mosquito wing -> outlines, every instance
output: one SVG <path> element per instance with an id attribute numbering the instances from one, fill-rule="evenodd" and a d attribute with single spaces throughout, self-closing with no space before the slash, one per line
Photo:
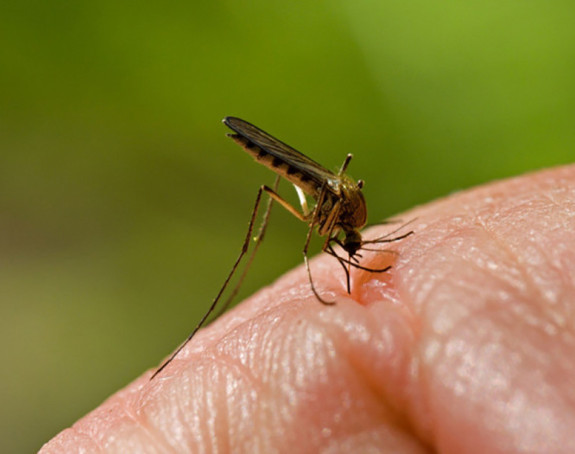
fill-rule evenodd
<path id="1" fill-rule="evenodd" d="M 250 123 L 235 117 L 226 117 L 222 122 L 237 134 L 230 136 L 235 140 L 250 154 L 258 161 L 302 189 L 306 193 L 317 197 L 324 184 L 329 189 L 334 191 L 337 186 L 336 181 L 339 177 L 319 164 L 293 148 L 277 139 Z"/>

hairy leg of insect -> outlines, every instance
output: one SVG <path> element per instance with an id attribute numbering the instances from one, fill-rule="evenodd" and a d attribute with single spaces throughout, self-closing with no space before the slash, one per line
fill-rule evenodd
<path id="1" fill-rule="evenodd" d="M 311 288 L 318 301 L 326 305 L 331 305 L 335 304 L 335 301 L 329 301 L 325 300 L 320 296 L 315 287 L 313 282 L 308 256 L 308 250 L 311 239 L 312 234 L 317 220 L 319 216 L 319 212 L 323 203 L 327 191 L 327 187 L 325 183 L 323 185 L 315 207 L 313 213 L 312 211 L 312 216 L 303 250 L 304 261 L 306 268 Z M 328 238 L 333 228 L 331 226 L 328 234 Z"/>
<path id="2" fill-rule="evenodd" d="M 322 189 L 314 210 L 311 214 L 311 221 L 303 251 L 304 261 L 313 293 L 320 302 L 327 305 L 336 304 L 332 301 L 327 301 L 322 298 L 321 297 L 314 286 L 307 254 L 313 230 L 315 226 L 321 204 L 322 204 L 328 187 L 324 185 Z M 272 198 L 288 211 L 300 220 L 305 222 L 309 220 L 309 215 L 303 214 L 301 213 L 272 189 L 266 186 L 262 187 L 270 196 Z M 329 233 L 331 234 L 332 226 Z"/>
<path id="3" fill-rule="evenodd" d="M 391 265 L 384 268 L 379 269 L 375 269 L 362 266 L 357 263 L 353 262 L 352 260 L 346 259 L 338 255 L 331 246 L 324 251 L 338 259 L 344 268 L 345 270 L 345 265 L 342 264 L 347 264 L 352 267 L 362 270 L 374 273 L 382 273 L 388 271 L 393 267 Z M 388 251 L 391 252 L 393 251 Z"/>
<path id="4" fill-rule="evenodd" d="M 364 249 L 363 244 L 374 244 L 389 243 L 398 241 L 410 236 L 410 235 L 414 234 L 414 231 L 410 231 L 400 236 L 389 238 L 388 237 L 395 232 L 392 232 L 389 234 L 373 240 L 367 240 L 362 242 L 362 250 L 373 251 L 378 251 L 377 249 L 373 249 L 365 248 Z"/>
<path id="5" fill-rule="evenodd" d="M 285 209 L 301 221 L 307 222 L 310 214 L 301 213 L 287 201 L 276 192 L 280 177 L 278 176 L 274 185 L 274 189 L 272 189 L 267 186 L 262 186 L 259 191 L 265 191 L 270 197 L 270 202 L 258 234 L 256 246 L 252 252 L 240 281 L 233 290 L 231 295 L 223 306 L 226 308 L 233 297 L 237 292 L 242 281 L 249 266 L 253 260 L 257 248 L 261 242 L 267 226 L 267 221 L 269 217 L 269 213 L 273 200 L 277 202 Z M 308 233 L 304 250 L 304 260 L 306 264 L 311 286 L 314 293 L 318 300 L 325 304 L 334 304 L 334 302 L 329 302 L 322 299 L 317 292 L 312 281 L 311 274 L 307 257 L 307 249 L 308 249 L 312 231 L 316 223 L 312 223 L 311 227 Z M 312 215 L 312 219 L 316 218 L 315 209 Z M 323 201 L 324 195 L 321 195 L 319 201 Z M 303 210 L 305 207 L 301 206 Z M 325 189 L 323 191 L 325 194 Z"/>
<path id="6" fill-rule="evenodd" d="M 296 208 L 278 194 L 272 189 L 266 186 L 262 186 L 262 190 L 263 190 L 272 198 L 277 202 L 285 209 L 297 218 L 303 222 L 307 222 L 308 218 L 305 214 L 300 213 Z"/>
<path id="7" fill-rule="evenodd" d="M 237 294 L 249 270 L 257 252 L 264 238 L 266 230 L 268 225 L 274 198 L 270 197 L 264 213 L 260 227 L 254 239 L 255 240 L 255 244 L 242 273 L 238 281 L 234 287 L 231 293 L 221 307 L 214 318 L 216 319 L 224 313 L 227 309 Z M 277 175 L 273 188 L 274 192 L 278 190 L 280 179 L 281 181 L 281 176 Z"/>
<path id="8" fill-rule="evenodd" d="M 333 248 L 329 243 L 334 242 L 343 248 L 343 244 L 337 237 L 333 237 L 329 239 L 328 246 L 324 250 L 324 251 L 338 259 L 345 269 L 344 263 L 355 268 L 370 272 L 377 273 L 382 273 L 387 271 L 393 267 L 390 266 L 379 269 L 375 269 L 362 266 L 355 260 L 355 256 L 348 259 L 346 259 L 338 255 Z M 384 251 L 372 249 L 364 249 L 371 251 L 384 252 L 395 253 L 392 251 Z"/>
<path id="9" fill-rule="evenodd" d="M 351 294 L 350 274 L 350 270 L 346 267 L 346 263 L 344 259 L 337 254 L 331 245 L 329 240 L 327 241 L 323 249 L 325 252 L 331 255 L 336 258 L 342 267 L 345 273 L 346 277 L 346 281 L 347 293 Z"/>
<path id="10" fill-rule="evenodd" d="M 392 238 L 388 238 L 393 235 L 415 221 L 418 218 L 415 218 L 403 224 L 397 228 L 387 234 L 373 240 L 367 240 L 362 242 L 362 244 L 385 243 L 397 241 L 405 238 L 413 234 L 415 231 L 410 231 L 402 235 Z M 385 224 L 390 223 L 385 221 L 379 224 Z M 379 225 L 378 223 L 374 225 Z"/>
<path id="11" fill-rule="evenodd" d="M 150 379 L 151 380 L 164 370 L 197 333 L 212 313 L 217 305 L 222 295 L 229 283 L 241 261 L 248 249 L 255 221 L 256 220 L 262 194 L 264 191 L 268 192 L 273 190 L 263 185 L 258 191 L 256 199 L 250 220 L 247 233 L 240 253 L 237 258 L 230 272 L 208 310 L 188 337 L 175 351 L 155 372 Z"/>
<path id="12" fill-rule="evenodd" d="M 296 192 L 297 193 L 304 216 L 308 216 L 310 211 L 309 210 L 306 197 L 304 192 L 301 188 L 296 185 L 293 185 Z"/>

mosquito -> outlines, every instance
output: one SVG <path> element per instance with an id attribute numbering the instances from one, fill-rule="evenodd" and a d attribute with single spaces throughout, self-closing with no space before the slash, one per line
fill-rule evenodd
<path id="1" fill-rule="evenodd" d="M 352 158 L 352 153 L 347 155 L 338 173 L 334 173 L 293 148 L 248 122 L 235 117 L 225 117 L 222 122 L 233 131 L 229 136 L 259 163 L 267 167 L 277 174 L 273 188 L 263 184 L 258 191 L 245 238 L 240 253 L 211 305 L 189 336 L 156 371 L 151 378 L 152 379 L 165 369 L 202 327 L 216 308 L 242 260 L 248 251 L 261 203 L 263 194 L 267 194 L 269 198 L 258 233 L 253 239 L 255 244 L 243 272 L 231 293 L 221 307 L 217 315 L 225 311 L 239 290 L 266 231 L 273 203 L 276 202 L 298 219 L 309 226 L 302 253 L 311 289 L 316 299 L 322 304 L 333 305 L 334 301 L 327 300 L 319 294 L 314 284 L 308 258 L 308 251 L 313 231 L 317 229 L 318 235 L 325 238 L 322 250 L 337 259 L 345 273 L 347 294 L 351 293 L 350 273 L 351 267 L 373 273 L 385 273 L 392 267 L 371 268 L 360 265 L 360 250 L 374 251 L 365 245 L 395 242 L 412 235 L 412 231 L 393 237 L 404 225 L 384 236 L 371 240 L 364 240 L 360 231 L 367 223 L 367 211 L 362 189 L 364 184 L 362 180 L 355 181 L 345 173 Z M 292 183 L 297 193 L 301 208 L 301 212 L 277 192 L 281 178 Z M 344 258 L 336 252 L 334 245 L 340 246 L 347 254 Z M 316 201 L 312 209 L 308 205 L 308 196 Z"/>

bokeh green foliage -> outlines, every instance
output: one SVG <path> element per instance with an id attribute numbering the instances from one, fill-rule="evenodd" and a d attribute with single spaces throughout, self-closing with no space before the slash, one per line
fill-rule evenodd
<path id="1" fill-rule="evenodd" d="M 4 1 L 0 8 L 0 339 L 2 350 L 0 436 L 0 452 L 30 452 L 146 369 L 154 366 L 188 333 L 217 290 L 239 248 L 258 184 L 273 182 L 271 172 L 257 166 L 225 137 L 221 117 L 235 114 L 258 125 L 335 170 L 347 152 L 355 153 L 349 174 L 363 179 L 372 222 L 448 193 L 491 180 L 572 161 L 575 139 L 575 3 L 567 1 L 400 2 L 388 1 L 290 3 L 274 1 L 237 2 L 217 0 L 202 2 L 28 1 Z M 276 209 L 269 234 L 243 292 L 245 296 L 300 262 L 305 226 Z"/>

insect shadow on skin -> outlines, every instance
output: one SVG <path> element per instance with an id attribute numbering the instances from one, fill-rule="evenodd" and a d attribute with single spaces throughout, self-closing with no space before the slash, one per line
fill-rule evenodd
<path id="1" fill-rule="evenodd" d="M 241 251 L 224 282 L 209 308 L 189 336 L 156 371 L 150 379 L 161 373 L 195 335 L 206 322 L 217 306 L 243 258 L 248 251 L 263 194 L 266 193 L 269 197 L 259 230 L 254 239 L 255 244 L 242 273 L 237 283 L 219 310 L 217 316 L 224 312 L 238 292 L 265 234 L 274 201 L 278 203 L 291 214 L 308 225 L 308 230 L 302 253 L 311 289 L 317 300 L 326 305 L 334 305 L 335 301 L 325 300 L 318 292 L 314 284 L 308 258 L 308 250 L 313 232 L 316 228 L 319 236 L 326 237 L 321 250 L 337 259 L 345 272 L 347 294 L 351 293 L 350 271 L 351 267 L 372 273 L 384 273 L 392 267 L 371 268 L 360 265 L 361 251 L 379 251 L 365 246 L 395 242 L 412 235 L 413 231 L 394 236 L 397 232 L 405 227 L 408 223 L 383 236 L 370 240 L 364 240 L 360 231 L 367 223 L 367 212 L 365 199 L 362 192 L 363 180 L 355 181 L 345 173 L 352 158 L 351 154 L 347 155 L 338 173 L 335 174 L 301 153 L 255 126 L 236 117 L 227 117 L 222 121 L 235 133 L 227 134 L 259 163 L 269 168 L 277 174 L 273 187 L 262 185 L 258 191 Z M 301 212 L 277 193 L 281 177 L 293 184 L 298 196 L 301 207 Z M 347 257 L 340 256 L 334 248 L 334 244 L 339 246 L 347 253 Z M 308 206 L 307 197 L 312 197 L 316 202 L 312 209 Z"/>

